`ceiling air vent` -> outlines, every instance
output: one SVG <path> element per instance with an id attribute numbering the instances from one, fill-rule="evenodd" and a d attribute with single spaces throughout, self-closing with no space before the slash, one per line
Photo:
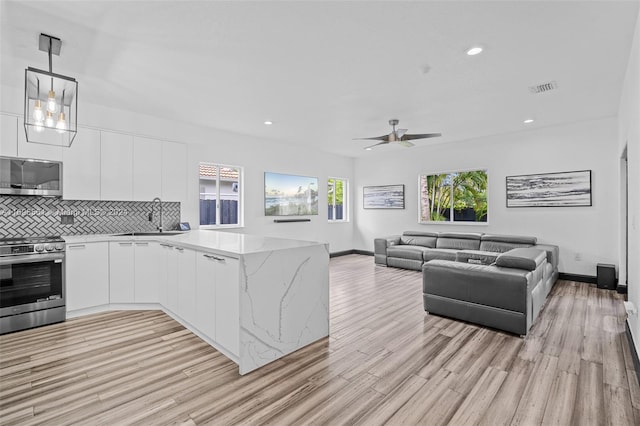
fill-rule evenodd
<path id="1" fill-rule="evenodd" d="M 533 86 L 530 86 L 529 89 L 532 94 L 538 94 L 558 89 L 557 88 L 557 82 L 555 81 L 550 81 L 552 82 L 548 82 L 541 84 Z"/>

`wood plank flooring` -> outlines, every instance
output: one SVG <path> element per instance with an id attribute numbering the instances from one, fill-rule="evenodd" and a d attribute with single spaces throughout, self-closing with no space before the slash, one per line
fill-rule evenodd
<path id="1" fill-rule="evenodd" d="M 621 425 L 640 424 L 640 393 L 624 331 L 625 314 L 621 295 L 583 283 L 559 281 L 534 327 L 526 338 L 424 313 L 422 305 L 421 273 L 374 266 L 372 257 L 351 255 L 331 259 L 331 336 L 245 376 L 239 376 L 237 366 L 160 311 L 117 311 L 77 318 L 61 324 L 0 336 L 0 423 L 4 425 L 185 424 L 286 424 L 375 425 L 387 424 L 470 425 L 536 425 L 540 424 Z"/>

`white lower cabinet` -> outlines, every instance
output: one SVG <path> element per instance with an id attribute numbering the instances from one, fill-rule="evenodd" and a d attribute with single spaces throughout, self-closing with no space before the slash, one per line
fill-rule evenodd
<path id="1" fill-rule="evenodd" d="M 109 242 L 109 285 L 110 289 L 109 293 L 110 303 L 134 303 L 134 273 L 135 263 L 133 242 Z"/>
<path id="2" fill-rule="evenodd" d="M 240 324 L 239 293 L 239 263 L 237 259 L 225 257 L 220 257 L 224 260 L 217 262 L 215 277 L 215 329 L 216 341 L 226 349 L 230 351 L 237 356 L 239 355 L 239 328 Z"/>
<path id="3" fill-rule="evenodd" d="M 239 352 L 239 277 L 238 260 L 224 256 L 198 252 L 196 262 L 197 279 L 196 290 L 197 299 L 196 304 L 196 321 L 194 325 L 212 340 L 237 356 Z"/>
<path id="4" fill-rule="evenodd" d="M 215 328 L 215 278 L 217 262 L 213 256 L 209 254 L 198 252 L 196 256 L 196 273 L 197 277 L 196 286 L 196 293 L 197 297 L 196 304 L 196 328 L 206 335 L 212 340 L 216 341 Z"/>
<path id="5" fill-rule="evenodd" d="M 134 246 L 134 256 L 135 260 L 134 275 L 134 299 L 135 303 L 160 303 L 160 284 L 161 274 L 160 269 L 162 265 L 161 261 L 162 253 L 160 245 L 154 242 L 135 241 Z"/>
<path id="6" fill-rule="evenodd" d="M 134 304 L 157 303 L 235 356 L 239 356 L 239 260 L 230 257 L 197 251 L 164 243 L 137 241 L 113 241 L 67 245 L 67 279 L 68 311 L 109 304 Z"/>
<path id="7" fill-rule="evenodd" d="M 160 281 L 160 302 L 163 306 L 174 314 L 178 315 L 178 296 L 179 292 L 178 281 L 178 262 L 177 251 L 173 245 L 161 243 L 161 259 L 164 265 L 162 268 L 163 275 Z"/>
<path id="8" fill-rule="evenodd" d="M 180 247 L 176 247 L 178 272 L 178 315 L 190 324 L 194 325 L 196 321 L 196 251 Z"/>
<path id="9" fill-rule="evenodd" d="M 109 304 L 109 247 L 107 242 L 96 242 L 98 243 L 70 244 L 66 246 L 66 300 L 67 312 Z"/>

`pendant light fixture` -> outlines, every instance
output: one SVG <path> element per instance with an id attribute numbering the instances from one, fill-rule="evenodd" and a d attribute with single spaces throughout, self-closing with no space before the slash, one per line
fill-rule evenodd
<path id="1" fill-rule="evenodd" d="M 77 133 L 77 102 L 78 84 L 75 78 L 53 73 L 52 68 L 52 55 L 60 56 L 61 39 L 44 34 L 40 34 L 39 41 L 39 50 L 43 51 L 48 53 L 49 65 L 48 71 L 28 67 L 25 71 L 25 89 L 24 122 L 27 142 L 70 147 Z"/>

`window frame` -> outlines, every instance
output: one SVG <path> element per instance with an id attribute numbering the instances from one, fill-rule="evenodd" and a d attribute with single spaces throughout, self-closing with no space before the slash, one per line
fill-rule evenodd
<path id="1" fill-rule="evenodd" d="M 244 167 L 236 165 L 232 165 L 205 161 L 198 161 L 198 192 L 199 196 L 197 200 L 201 200 L 200 183 L 201 179 L 200 170 L 201 165 L 216 166 L 216 176 L 215 180 L 216 184 L 216 224 L 210 224 L 200 225 L 200 210 L 198 214 L 198 223 L 200 229 L 219 229 L 244 228 L 244 184 Z M 232 168 L 238 170 L 238 224 L 220 224 L 221 216 L 220 191 L 221 187 L 220 182 L 220 168 Z"/>
<path id="2" fill-rule="evenodd" d="M 472 167 L 474 168 L 469 168 L 445 171 L 433 172 L 422 172 L 418 174 L 417 181 L 417 214 L 418 224 L 424 225 L 428 224 L 447 225 L 480 226 L 489 226 L 489 220 L 490 205 L 489 198 L 489 167 Z M 451 200 L 451 204 L 449 208 L 450 212 L 450 220 L 446 221 L 425 221 L 421 220 L 422 197 L 421 188 L 421 180 L 422 176 L 438 175 L 460 173 L 469 172 L 472 171 L 484 171 L 487 177 L 486 197 L 487 201 L 486 221 L 455 221 L 455 200 L 452 193 Z M 450 190 L 453 194 L 453 181 L 450 186 Z"/>
<path id="3" fill-rule="evenodd" d="M 329 192 L 329 183 L 333 180 L 334 184 L 334 188 L 332 200 L 334 202 L 331 204 L 328 203 L 328 206 L 332 206 L 333 215 L 334 219 L 327 217 L 328 223 L 340 223 L 349 222 L 349 195 L 348 197 L 349 189 L 349 182 L 347 178 L 343 178 L 339 177 L 329 176 L 327 179 L 327 192 Z M 335 204 L 336 191 L 335 190 L 337 181 L 341 181 L 343 184 L 343 219 L 335 219 L 336 215 L 336 202 Z"/>

